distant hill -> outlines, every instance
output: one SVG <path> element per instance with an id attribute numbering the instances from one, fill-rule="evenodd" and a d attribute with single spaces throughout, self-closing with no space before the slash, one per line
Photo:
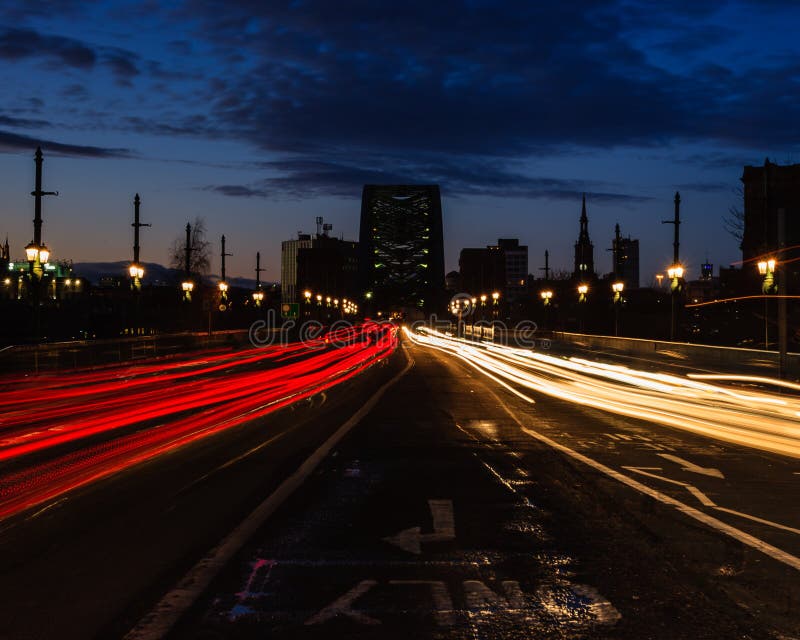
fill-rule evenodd
<path id="1" fill-rule="evenodd" d="M 72 264 L 76 275 L 87 280 L 93 284 L 98 284 L 101 278 L 107 276 L 125 276 L 130 263 L 126 261 L 119 261 L 115 262 L 81 262 Z M 145 274 L 143 280 L 143 285 L 166 286 L 177 285 L 183 277 L 183 271 L 170 268 L 157 263 L 143 263 Z M 254 289 L 256 284 L 254 279 L 235 277 L 228 279 L 230 285 L 237 288 Z M 203 279 L 210 284 L 220 279 L 218 275 L 210 274 Z M 264 282 L 262 286 L 268 286 L 273 283 Z"/>

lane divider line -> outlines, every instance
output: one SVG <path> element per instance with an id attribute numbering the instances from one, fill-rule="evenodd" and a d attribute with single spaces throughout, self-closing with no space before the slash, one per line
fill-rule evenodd
<path id="1" fill-rule="evenodd" d="M 406 348 L 402 350 L 408 361 L 403 369 L 383 385 L 343 424 L 260 504 L 227 536 L 186 574 L 125 636 L 123 640 L 160 640 L 165 637 L 187 610 L 193 605 L 223 568 L 287 498 L 291 496 L 315 470 L 347 433 L 372 411 L 385 392 L 403 377 L 414 366 L 414 360 Z"/>

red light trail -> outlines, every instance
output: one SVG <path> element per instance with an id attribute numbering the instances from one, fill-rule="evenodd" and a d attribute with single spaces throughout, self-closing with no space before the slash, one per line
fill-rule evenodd
<path id="1" fill-rule="evenodd" d="M 397 330 L 392 325 L 368 323 L 311 341 L 152 364 L 130 365 L 45 378 L 3 379 L 0 406 L 6 408 L 0 423 L 0 464 L 14 466 L 5 473 L 0 469 L 0 519 L 45 502 L 71 490 L 197 440 L 263 416 L 289 404 L 314 395 L 355 376 L 369 366 L 391 354 L 397 345 Z"/>

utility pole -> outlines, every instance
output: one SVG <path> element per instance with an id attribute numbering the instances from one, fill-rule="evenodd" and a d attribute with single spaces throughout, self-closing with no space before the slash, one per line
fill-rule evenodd
<path id="1" fill-rule="evenodd" d="M 777 269 L 778 315 L 778 338 L 779 360 L 779 378 L 784 379 L 787 374 L 787 348 L 788 344 L 787 321 L 787 288 L 786 267 L 785 263 L 779 263 Z M 778 255 L 782 258 L 785 247 L 785 208 L 782 207 L 777 209 L 777 229 Z"/>
<path id="2" fill-rule="evenodd" d="M 226 242 L 225 235 L 221 235 L 221 281 L 226 283 L 226 256 L 231 256 L 234 255 L 230 253 L 226 253 L 225 246 Z"/>
<path id="3" fill-rule="evenodd" d="M 134 199 L 134 221 L 131 226 L 134 228 L 133 262 L 133 264 L 139 266 L 140 253 L 139 234 L 139 227 L 150 227 L 153 225 L 140 222 L 140 205 L 141 201 L 138 192 Z"/>
<path id="4" fill-rule="evenodd" d="M 187 280 L 191 277 L 191 249 L 192 251 L 191 242 L 191 225 L 187 221 L 186 228 L 185 253 L 185 272 Z"/>
<path id="5" fill-rule="evenodd" d="M 35 154 L 35 190 L 30 193 L 35 197 L 34 237 L 33 242 L 37 247 L 41 247 L 42 243 L 42 236 L 41 232 L 42 224 L 42 196 L 49 195 L 53 195 L 58 196 L 58 192 L 54 191 L 46 192 L 42 190 L 42 175 L 43 155 L 40 147 L 37 147 Z"/>
<path id="6" fill-rule="evenodd" d="M 673 264 L 677 266 L 680 262 L 679 257 L 679 230 L 681 222 L 680 219 L 680 204 L 681 200 L 679 192 L 676 192 L 674 199 L 674 219 L 662 221 L 663 224 L 674 224 L 674 238 L 673 245 L 674 251 L 673 260 Z"/>
<path id="7" fill-rule="evenodd" d="M 550 270 L 549 265 L 549 251 L 545 249 L 545 265 L 544 267 L 540 267 L 539 270 L 541 270 L 545 272 L 545 281 L 549 281 Z"/>
<path id="8" fill-rule="evenodd" d="M 260 267 L 260 252 L 257 252 L 256 261 L 256 266 L 255 270 L 256 274 L 256 288 L 257 290 L 261 288 L 260 273 L 265 270 Z"/>
<path id="9" fill-rule="evenodd" d="M 674 234 L 673 249 L 674 249 L 672 269 L 676 269 L 680 266 L 679 249 L 680 209 L 680 194 L 676 191 L 674 201 L 674 219 L 670 220 L 662 221 L 663 224 L 674 224 Z M 678 324 L 678 313 L 677 304 L 681 289 L 680 277 L 675 277 L 671 284 L 671 307 L 670 340 L 676 339 Z"/>

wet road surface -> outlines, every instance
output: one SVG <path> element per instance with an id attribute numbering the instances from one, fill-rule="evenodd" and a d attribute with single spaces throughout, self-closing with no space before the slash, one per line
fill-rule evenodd
<path id="1" fill-rule="evenodd" d="M 299 490 L 252 537 L 173 630 L 173 638 L 671 638 L 788 638 L 800 636 L 800 572 L 793 564 L 800 555 L 800 461 L 537 395 L 533 406 L 475 370 L 441 352 L 406 344 L 403 349 L 415 364 Z"/>

